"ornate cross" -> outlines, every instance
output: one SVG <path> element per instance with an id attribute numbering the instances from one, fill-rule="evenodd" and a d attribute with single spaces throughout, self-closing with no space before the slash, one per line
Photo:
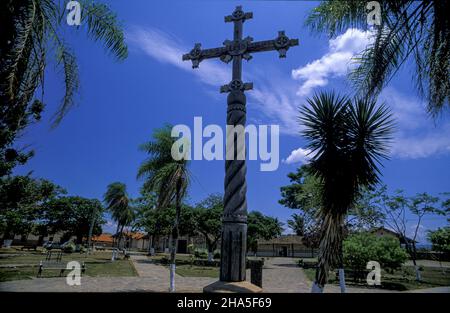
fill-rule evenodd
<path id="1" fill-rule="evenodd" d="M 245 127 L 246 119 L 246 98 L 244 92 L 253 88 L 253 83 L 242 83 L 242 58 L 248 61 L 252 58 L 251 53 L 276 50 L 281 58 L 286 57 L 286 52 L 290 47 L 298 45 L 298 39 L 289 39 L 282 30 L 278 32 L 278 37 L 272 40 L 253 42 L 253 38 L 249 37 L 243 38 L 243 23 L 254 16 L 251 12 L 243 12 L 242 7 L 238 5 L 232 15 L 226 16 L 225 22 L 234 22 L 234 31 L 233 40 L 224 40 L 223 47 L 208 49 L 201 49 L 201 44 L 197 43 L 189 53 L 182 56 L 182 60 L 192 60 L 192 68 L 197 68 L 202 60 L 217 58 L 226 63 L 233 61 L 232 74 L 232 79 L 230 83 L 221 87 L 219 92 L 228 93 L 227 125 Z M 224 208 L 221 247 L 221 259 L 220 282 L 244 282 L 246 270 L 247 207 L 246 194 L 247 187 L 246 182 L 246 164 L 245 160 L 234 158 L 229 161 L 228 156 L 229 147 L 233 148 L 234 156 L 238 155 L 245 147 L 245 133 L 239 133 L 236 137 L 234 132 L 230 132 L 227 126 L 227 159 L 225 163 L 225 181 Z M 204 289 L 217 289 L 218 284 L 212 284 Z"/>
<path id="2" fill-rule="evenodd" d="M 184 61 L 191 60 L 193 68 L 198 68 L 200 62 L 206 59 L 218 58 L 222 61 L 226 63 L 233 61 L 232 76 L 232 81 L 228 84 L 221 87 L 219 92 L 229 92 L 233 90 L 249 90 L 253 88 L 253 83 L 242 83 L 242 58 L 248 61 L 252 58 L 251 53 L 277 50 L 280 58 L 285 58 L 287 50 L 291 47 L 299 44 L 298 39 L 289 39 L 282 30 L 278 32 L 278 37 L 272 40 L 253 42 L 253 38 L 248 36 L 243 39 L 243 23 L 247 20 L 253 18 L 253 12 L 247 12 L 244 13 L 241 6 L 237 6 L 234 12 L 230 15 L 225 17 L 225 22 L 234 22 L 234 31 L 233 40 L 224 40 L 223 47 L 207 49 L 201 49 L 201 43 L 196 43 L 193 48 L 188 54 L 184 54 L 182 58 Z"/>

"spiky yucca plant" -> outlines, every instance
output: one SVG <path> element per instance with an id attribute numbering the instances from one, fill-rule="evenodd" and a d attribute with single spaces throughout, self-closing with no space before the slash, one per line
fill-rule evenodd
<path id="1" fill-rule="evenodd" d="M 308 147 L 311 151 L 312 159 L 308 170 L 319 179 L 320 184 L 321 206 L 321 234 L 319 250 L 319 262 L 315 282 L 315 290 L 322 290 L 327 281 L 329 269 L 333 267 L 343 268 L 342 251 L 343 228 L 345 217 L 349 209 L 354 203 L 361 189 L 379 183 L 379 166 L 381 159 L 387 158 L 388 145 L 393 129 L 393 122 L 388 108 L 384 105 L 377 106 L 375 100 L 358 98 L 352 100 L 344 96 L 340 96 L 332 93 L 320 93 L 307 100 L 308 104 L 300 109 L 300 120 L 304 127 L 302 134 L 308 141 Z"/>

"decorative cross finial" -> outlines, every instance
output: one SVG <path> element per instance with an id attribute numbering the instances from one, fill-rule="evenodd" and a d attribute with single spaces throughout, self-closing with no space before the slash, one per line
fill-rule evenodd
<path id="1" fill-rule="evenodd" d="M 222 47 L 210 49 L 201 49 L 201 44 L 197 42 L 189 53 L 183 55 L 182 60 L 192 60 L 192 68 L 198 68 L 201 61 L 206 59 L 217 58 L 226 63 L 233 61 L 232 81 L 228 84 L 221 87 L 219 92 L 229 92 L 239 90 L 243 91 L 252 89 L 253 83 L 243 83 L 241 79 L 242 75 L 242 59 L 249 61 L 252 57 L 251 53 L 270 51 L 278 51 L 280 58 L 285 58 L 287 52 L 290 47 L 298 45 L 299 43 L 298 39 L 291 39 L 286 36 L 284 31 L 279 31 L 277 37 L 272 40 L 253 42 L 253 38 L 248 36 L 243 39 L 243 23 L 247 20 L 253 18 L 253 12 L 243 12 L 242 6 L 237 6 L 233 13 L 224 18 L 225 22 L 234 22 L 234 29 L 233 40 L 225 40 Z"/>
<path id="2" fill-rule="evenodd" d="M 225 22 L 229 22 L 240 21 L 240 20 L 245 21 L 245 20 L 253 18 L 253 14 L 252 12 L 248 12 L 244 13 L 242 9 L 242 6 L 237 6 L 232 14 L 232 15 L 225 16 Z"/>

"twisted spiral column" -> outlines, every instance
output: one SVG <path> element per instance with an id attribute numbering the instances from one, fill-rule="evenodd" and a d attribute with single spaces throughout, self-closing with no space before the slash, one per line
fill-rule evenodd
<path id="1" fill-rule="evenodd" d="M 246 178 L 245 143 L 245 132 L 242 131 L 245 127 L 246 119 L 246 98 L 242 90 L 234 90 L 229 93 L 227 100 L 227 158 L 225 162 L 225 167 L 226 171 L 225 176 L 224 210 L 222 231 L 220 280 L 231 282 L 245 281 L 246 277 L 246 249 L 247 227 L 247 208 L 246 193 L 247 189 Z M 240 132 L 230 131 L 230 127 L 242 126 Z M 230 153 L 230 149 L 233 149 L 233 154 Z"/>

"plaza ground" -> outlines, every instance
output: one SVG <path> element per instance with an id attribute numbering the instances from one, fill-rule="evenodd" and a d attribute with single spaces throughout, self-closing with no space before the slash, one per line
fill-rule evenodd
<path id="1" fill-rule="evenodd" d="M 0 256 L 0 291 L 55 292 L 168 292 L 169 272 L 168 267 L 142 254 L 133 254 L 130 260 L 109 261 L 111 254 L 107 252 L 97 252 L 93 255 L 88 256 L 77 254 L 71 255 L 71 259 L 77 259 L 86 262 L 87 268 L 86 275 L 81 278 L 81 286 L 67 286 L 65 277 L 36 278 L 37 268 L 28 265 L 37 265 L 43 254 L 25 252 L 19 257 L 10 257 L 5 253 Z M 309 293 L 311 289 L 311 271 L 302 269 L 297 266 L 297 259 L 289 258 L 270 258 L 265 260 L 263 272 L 263 292 L 286 293 Z M 218 268 L 184 265 L 179 265 L 175 279 L 178 292 L 202 292 L 203 287 L 218 280 Z M 425 284 L 413 292 L 450 292 L 450 281 L 449 277 L 450 263 L 439 264 L 439 262 L 429 261 L 420 261 L 420 264 L 436 271 L 443 271 L 442 277 L 448 277 L 442 281 L 443 285 L 430 289 L 431 285 Z M 346 292 L 352 293 L 397 292 L 398 291 L 361 286 L 349 284 Z M 339 286 L 335 283 L 326 285 L 325 292 L 340 292 Z M 247 270 L 247 280 L 250 280 L 250 271 Z M 181 259 L 190 257 L 181 255 Z M 22 269 L 23 274 L 16 273 Z M 56 276 L 54 270 L 52 276 Z"/>

